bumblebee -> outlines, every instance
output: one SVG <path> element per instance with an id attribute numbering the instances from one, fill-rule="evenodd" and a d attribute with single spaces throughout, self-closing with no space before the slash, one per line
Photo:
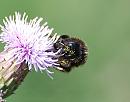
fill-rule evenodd
<path id="1" fill-rule="evenodd" d="M 88 50 L 87 46 L 85 46 L 84 42 L 81 40 L 77 38 L 70 37 L 67 35 L 64 35 L 60 36 L 60 37 L 56 43 L 54 43 L 54 50 L 55 52 L 59 50 L 60 50 L 58 56 L 59 54 L 58 60 L 57 64 L 58 63 L 57 69 L 63 72 L 70 72 L 72 68 L 77 67 L 85 63 L 88 55 Z"/>

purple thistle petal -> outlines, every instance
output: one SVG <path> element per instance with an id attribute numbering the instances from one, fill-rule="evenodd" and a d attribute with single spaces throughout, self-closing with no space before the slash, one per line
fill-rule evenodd
<path id="1" fill-rule="evenodd" d="M 24 61 L 27 63 L 30 70 L 34 67 L 34 68 L 36 71 L 40 70 L 40 71 L 44 70 L 50 75 L 51 72 L 47 69 L 50 67 L 54 67 L 52 66 L 57 65 L 57 60 L 52 58 L 55 57 L 56 59 L 57 53 L 56 51 L 55 53 L 50 49 L 53 49 L 53 44 L 58 40 L 59 36 L 56 35 L 58 34 L 54 34 L 52 35 L 53 28 L 50 29 L 47 25 L 47 22 L 46 22 L 42 25 L 40 24 L 43 19 L 44 18 L 39 18 L 37 17 L 33 19 L 28 20 L 28 17 L 25 12 L 22 16 L 20 13 L 16 12 L 15 11 L 15 15 L 11 16 L 8 17 L 10 18 L 5 17 L 5 20 L 3 20 L 4 25 L 0 25 L 2 31 L 0 35 L 0 41 L 5 44 L 4 50 L 12 49 L 9 52 L 10 56 L 9 60 L 13 60 L 16 59 L 16 62 L 19 64 L 23 62 Z"/>

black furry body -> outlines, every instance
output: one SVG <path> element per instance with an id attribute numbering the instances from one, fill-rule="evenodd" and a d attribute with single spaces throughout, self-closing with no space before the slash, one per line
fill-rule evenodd
<path id="1" fill-rule="evenodd" d="M 76 67 L 85 63 L 87 58 L 88 52 L 87 46 L 85 46 L 84 42 L 81 40 L 77 38 L 72 38 L 67 35 L 62 35 L 54 45 L 54 50 L 57 51 L 60 49 L 61 50 L 59 54 L 60 55 L 58 59 L 58 62 L 59 66 L 57 66 L 63 69 L 60 71 L 66 72 L 70 72 L 72 68 Z"/>

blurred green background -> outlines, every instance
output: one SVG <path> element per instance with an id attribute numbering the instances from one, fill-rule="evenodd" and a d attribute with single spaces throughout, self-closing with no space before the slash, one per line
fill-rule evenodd
<path id="1" fill-rule="evenodd" d="M 7 102 L 130 102 L 130 0 L 0 0 L 0 23 L 3 24 L 2 19 L 6 16 L 12 15 L 16 10 L 22 13 L 25 12 L 29 15 L 29 18 L 33 18 L 37 16 L 42 17 L 48 22 L 49 26 L 55 28 L 54 32 L 56 32 L 59 34 L 68 34 L 74 37 L 79 37 L 86 42 L 89 48 L 89 53 L 88 62 L 84 65 L 72 71 L 71 73 L 67 74 L 56 71 L 54 75 L 54 80 L 52 80 L 44 73 L 37 73 L 33 71 L 27 76 L 25 80 L 22 84 L 15 92 L 15 94 L 7 98 Z M 3 47 L 1 44 L 1 50 Z"/>

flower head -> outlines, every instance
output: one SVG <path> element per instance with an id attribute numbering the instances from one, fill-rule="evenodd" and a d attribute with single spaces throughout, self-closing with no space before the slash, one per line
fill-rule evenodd
<path id="1" fill-rule="evenodd" d="M 43 19 L 41 18 L 36 17 L 36 18 L 28 20 L 28 17 L 25 12 L 22 16 L 20 13 L 16 12 L 15 15 L 11 16 L 10 15 L 8 19 L 6 16 L 5 20 L 3 20 L 4 25 L 0 25 L 2 31 L 0 35 L 0 41 L 1 41 L 6 44 L 5 45 L 4 49 L 5 51 L 9 49 L 11 50 L 7 52 L 11 55 L 9 56 L 8 61 L 16 60 L 16 63 L 19 64 L 24 62 L 25 61 L 28 65 L 29 70 L 33 68 L 37 71 L 38 70 L 42 71 L 43 70 L 47 71 L 49 73 L 47 74 L 52 73 L 47 69 L 56 65 L 57 65 L 57 59 L 54 59 L 54 56 L 56 56 L 58 52 L 54 52 L 52 51 L 53 47 L 53 44 L 58 40 L 59 36 L 56 35 L 58 34 L 54 34 L 52 35 L 53 28 L 48 28 L 47 23 L 45 23 L 42 25 L 40 24 Z"/>

